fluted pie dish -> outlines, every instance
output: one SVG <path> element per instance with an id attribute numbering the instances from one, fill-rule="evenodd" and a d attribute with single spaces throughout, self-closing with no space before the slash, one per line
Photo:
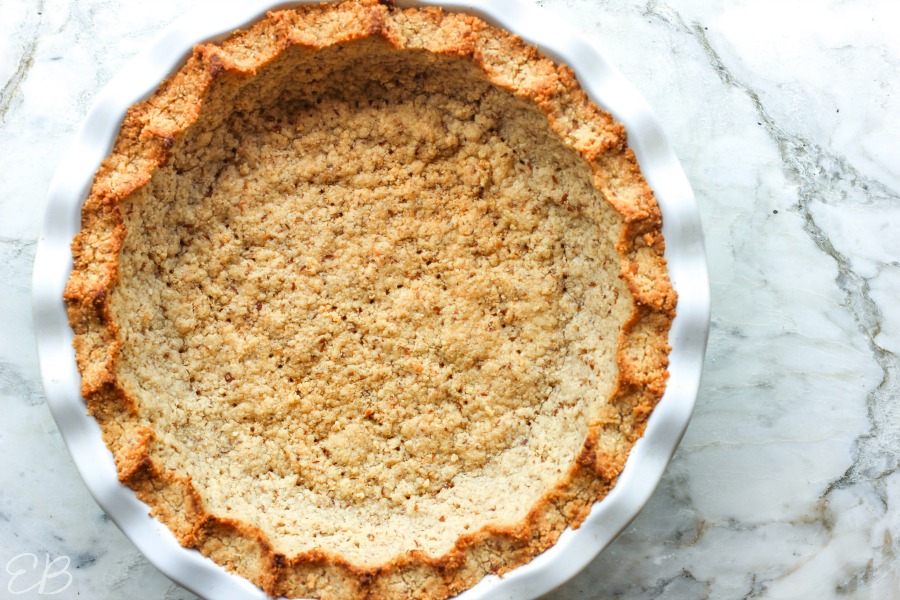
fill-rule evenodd
<path id="1" fill-rule="evenodd" d="M 42 365 L 50 405 L 76 460 L 103 455 L 105 473 L 84 477 L 102 505 L 148 556 L 175 579 L 206 597 L 443 598 L 459 594 L 538 595 L 562 581 L 571 569 L 552 556 L 586 543 L 588 561 L 634 516 L 656 483 L 690 416 L 706 337 L 707 293 L 699 226 L 689 190 L 669 150 L 656 138 L 660 178 L 628 146 L 642 144 L 596 92 L 561 49 L 537 47 L 496 23 L 496 15 L 356 0 L 326 4 L 294 4 L 246 16 L 213 35 L 168 34 L 199 43 L 148 97 L 138 102 L 119 93 L 107 144 L 91 138 L 92 120 L 110 119 L 109 106 L 95 109 L 80 136 L 107 154 L 92 180 L 61 168 L 49 200 L 70 209 L 62 216 L 50 213 L 35 268 L 35 300 Z M 631 497 L 615 503 L 660 420 L 663 430 Z M 48 365 L 61 357 L 71 372 L 58 379 Z M 59 260 L 60 239 L 71 240 L 71 262 Z M 62 297 L 71 334 L 60 333 L 60 310 Z M 672 231 L 665 199 L 678 203 Z"/>

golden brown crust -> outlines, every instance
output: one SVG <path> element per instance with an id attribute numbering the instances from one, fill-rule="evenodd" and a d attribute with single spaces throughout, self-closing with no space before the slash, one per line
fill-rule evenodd
<path id="1" fill-rule="evenodd" d="M 74 267 L 65 294 L 85 400 L 115 457 L 121 477 L 186 546 L 195 548 L 274 595 L 332 598 L 443 598 L 470 588 L 488 573 L 503 573 L 525 563 L 554 543 L 565 528 L 579 526 L 594 502 L 608 493 L 665 387 L 668 349 L 666 341 L 677 299 L 667 277 L 659 208 L 626 142 L 623 128 L 588 99 L 569 68 L 555 64 L 518 38 L 496 29 L 471 16 L 432 9 L 395 10 L 376 2 L 362 1 L 273 12 L 246 31 L 237 32 L 222 43 L 198 45 L 186 65 L 162 85 L 151 98 L 129 109 L 113 150 L 99 170 L 83 210 L 82 229 L 73 242 Z M 354 565 L 338 554 L 313 549 L 290 557 L 276 551 L 263 531 L 245 522 L 209 513 L 188 475 L 165 469 L 150 456 L 155 432 L 137 419 L 138 407 L 115 377 L 120 345 L 118 327 L 110 316 L 109 297 L 118 279 L 119 257 L 126 235 L 120 203 L 149 182 L 155 170 L 169 161 L 174 141 L 196 121 L 211 90 L 221 78 L 249 78 L 292 45 L 315 49 L 369 37 L 379 36 L 396 49 L 417 49 L 469 59 L 479 66 L 493 83 L 537 104 L 546 114 L 553 130 L 590 163 L 595 186 L 621 215 L 624 225 L 617 248 L 622 257 L 620 274 L 634 300 L 634 311 L 619 335 L 617 361 L 619 382 L 611 404 L 617 409 L 592 422 L 584 446 L 571 470 L 532 508 L 525 520 L 514 526 L 488 526 L 460 537 L 451 551 L 436 557 L 414 550 L 377 567 Z"/>

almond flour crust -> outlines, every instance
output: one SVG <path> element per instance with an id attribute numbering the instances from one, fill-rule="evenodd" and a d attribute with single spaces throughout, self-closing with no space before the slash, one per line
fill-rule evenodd
<path id="1" fill-rule="evenodd" d="M 150 98 L 129 109 L 112 153 L 98 170 L 73 247 L 74 267 L 65 294 L 85 400 L 116 460 L 120 478 L 181 541 L 276 596 L 338 598 L 444 598 L 468 589 L 489 573 L 506 573 L 551 546 L 566 527 L 577 527 L 612 486 L 667 384 L 667 337 L 676 301 L 666 270 L 660 213 L 618 123 L 588 100 L 569 68 L 553 63 L 518 38 L 470 16 L 431 9 L 395 10 L 375 2 L 359 1 L 278 11 L 220 43 L 198 45 L 185 65 Z M 187 269 L 189 257 L 211 245 L 217 261 L 230 243 L 180 235 L 207 226 L 190 216 L 225 205 L 234 230 L 256 234 L 257 263 L 267 267 L 295 257 L 260 253 L 280 242 L 275 224 L 247 229 L 246 219 L 281 212 L 254 187 L 254 181 L 276 181 L 264 166 L 239 168 L 255 156 L 274 157 L 291 144 L 289 133 L 340 143 L 340 130 L 316 129 L 322 105 L 344 111 L 356 98 L 387 102 L 378 123 L 409 144 L 408 165 L 420 165 L 423 179 L 466 155 L 491 164 L 451 176 L 455 190 L 482 190 L 482 213 L 462 214 L 465 205 L 427 203 L 446 181 L 416 191 L 426 212 L 398 214 L 392 230 L 420 227 L 413 235 L 396 237 L 394 251 L 416 248 L 438 267 L 403 258 L 395 289 L 379 290 L 372 309 L 346 284 L 340 308 L 314 304 L 306 320 L 327 317 L 335 321 L 315 332 L 346 332 L 346 316 L 375 310 L 354 329 L 381 327 L 380 352 L 394 352 L 390 372 L 401 384 L 392 394 L 408 404 L 420 394 L 419 412 L 436 415 L 435 424 L 458 421 L 451 433 L 458 442 L 427 445 L 441 434 L 404 413 L 396 423 L 378 412 L 390 402 L 374 393 L 389 383 L 360 384 L 354 393 L 374 394 L 351 424 L 341 420 L 330 438 L 318 435 L 329 419 L 300 406 L 301 423 L 276 410 L 250 412 L 235 439 L 274 421 L 310 427 L 311 446 L 280 446 L 297 455 L 283 463 L 296 469 L 241 496 L 214 474 L 222 456 L 209 456 L 209 468 L 189 456 L 210 434 L 192 441 L 177 397 L 165 396 L 180 385 L 234 420 L 253 360 L 223 366 L 207 355 L 207 369 L 187 369 L 209 349 L 195 343 L 197 330 L 219 323 L 224 334 L 214 339 L 224 358 L 265 319 L 273 319 L 280 297 L 264 286 L 249 289 L 245 279 L 228 291 L 223 312 L 204 317 L 211 292 L 191 297 L 187 284 L 206 289 L 210 267 Z M 410 70 L 453 77 L 481 91 L 473 96 L 488 119 L 497 106 L 545 121 L 562 149 L 547 149 L 575 175 L 561 182 L 541 166 L 539 152 L 527 169 L 511 164 L 506 184 L 525 172 L 537 186 L 522 193 L 537 216 L 529 221 L 494 210 L 490 182 L 477 178 L 506 164 L 496 142 L 481 155 L 471 154 L 499 125 L 480 122 L 455 101 L 461 98 L 435 87 L 438 104 L 390 86 L 329 91 L 317 78 L 380 70 L 394 54 L 404 57 L 395 71 L 372 79 L 401 82 Z M 460 281 L 461 341 L 443 339 L 437 350 L 385 350 L 385 323 L 413 321 L 455 332 L 439 277 L 452 259 L 478 268 L 469 287 Z M 548 237 L 547 222 L 560 225 L 550 233 L 575 246 L 589 237 L 616 250 L 612 276 L 597 285 L 566 244 L 516 251 L 517 269 L 506 278 L 489 270 L 516 239 L 532 245 Z M 314 288 L 341 262 L 357 270 L 391 252 L 375 244 L 365 252 L 344 248 L 301 251 L 283 287 Z M 317 499 L 330 497 L 336 520 L 361 518 L 355 530 L 297 537 L 308 515 L 293 515 L 276 496 L 288 479 Z M 466 475 L 492 476 L 498 472 L 521 489 L 524 506 L 501 507 L 502 519 L 439 506 L 460 489 L 481 503 L 480 489 Z M 282 385 L 313 381 L 304 363 L 325 365 L 337 338 L 322 336 L 303 348 L 299 367 L 280 356 L 248 353 L 262 368 L 292 373 L 273 379 L 271 399 L 283 398 Z M 557 328 L 512 313 L 465 321 L 467 308 L 491 305 L 476 292 L 492 285 L 485 272 L 520 294 L 519 307 L 557 318 Z M 311 170 L 291 190 L 293 206 L 302 206 L 309 182 L 321 181 L 329 202 L 341 165 L 326 158 L 305 163 Z M 562 411 L 579 437 L 569 453 L 535 439 L 555 411 Z M 497 331 L 515 330 L 498 354 L 535 353 L 522 371 L 514 358 L 490 355 Z M 134 356 L 135 347 L 154 352 L 157 317 L 176 333 L 158 338 L 174 345 L 156 355 Z M 174 292 L 196 301 L 193 309 L 150 312 Z M 531 267 L 552 273 L 543 301 L 527 281 Z M 331 212 L 301 227 L 349 226 L 353 215 Z M 378 365 L 362 346 L 348 345 L 335 364 L 364 355 L 369 373 Z M 428 118 L 457 110 L 456 119 L 405 128 L 403 118 Z M 422 242 L 440 225 L 440 216 L 452 221 L 439 248 Z M 464 436 L 481 425 L 484 446 L 498 455 L 463 454 L 480 446 Z M 334 403 L 339 395 L 297 387 L 297 397 Z M 419 297 L 434 301 L 432 311 L 393 313 Z M 353 179 L 366 194 L 380 189 L 366 169 Z M 469 255 L 447 255 L 465 236 L 478 240 Z M 375 487 L 355 486 L 380 465 L 389 465 Z M 210 446 L 223 456 L 234 450 L 225 430 Z M 494 421 L 483 414 L 492 401 L 512 408 Z M 612 352 L 602 366 L 603 345 L 587 343 L 594 326 Z M 171 383 L 144 369 L 159 362 L 173 372 Z M 507 456 L 528 456 L 520 483 Z M 316 374 L 330 385 L 345 384 L 339 369 Z M 609 303 L 610 324 L 598 320 L 597 297 Z M 392 204 L 376 194 L 363 198 L 372 211 Z M 270 322 L 271 332 L 295 326 L 298 316 Z M 561 474 L 528 471 L 534 466 L 562 465 Z M 365 537 L 373 514 L 387 524 Z M 359 153 L 382 160 L 377 148 L 362 145 Z M 294 79 L 282 76 L 300 65 L 308 70 Z M 590 396 L 582 381 L 606 387 Z M 439 463 L 454 451 L 460 467 Z M 166 237 L 167 213 L 179 235 Z M 538 406 L 554 402 L 559 406 L 545 415 Z M 305 110 L 316 119 L 290 121 Z M 478 384 L 488 400 L 476 405 Z M 431 405 L 423 392 L 441 391 Z M 236 452 L 249 463 L 253 449 Z M 353 144 L 363 139 L 354 121 Z M 290 110 L 280 110 L 276 88 Z M 467 392 L 448 385 L 464 380 Z M 257 472 L 248 485 L 268 478 Z M 388 281 L 382 269 L 372 281 Z M 134 285 L 146 280 L 146 294 Z"/>

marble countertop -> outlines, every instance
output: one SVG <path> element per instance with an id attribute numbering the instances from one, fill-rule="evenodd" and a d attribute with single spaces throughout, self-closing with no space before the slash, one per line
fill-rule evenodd
<path id="1" fill-rule="evenodd" d="M 900 119 L 900 5 L 892 0 L 725 1 L 544 0 L 538 3 L 564 16 L 594 38 L 647 98 L 661 120 L 697 194 L 706 230 L 713 303 L 712 327 L 705 374 L 692 424 L 654 497 L 628 530 L 583 573 L 548 597 L 556 599 L 747 598 L 900 598 L 900 402 L 900 311 L 891 308 L 900 296 Z M 3 0 L 0 4 L 0 390 L 5 416 L 0 422 L 0 598 L 194 599 L 150 565 L 101 511 L 82 484 L 44 401 L 37 366 L 30 306 L 30 275 L 48 187 L 54 168 L 99 89 L 123 63 L 177 16 L 199 5 L 216 6 L 213 0 L 167 0 L 123 5 L 109 0 Z"/>

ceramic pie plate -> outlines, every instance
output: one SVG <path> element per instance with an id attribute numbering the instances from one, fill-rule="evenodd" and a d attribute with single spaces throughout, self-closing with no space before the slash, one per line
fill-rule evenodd
<path id="1" fill-rule="evenodd" d="M 644 176 L 654 191 L 662 213 L 666 254 L 672 284 L 678 294 L 677 314 L 670 331 L 670 376 L 665 394 L 651 416 L 644 435 L 634 447 L 612 492 L 597 504 L 577 530 L 566 530 L 551 549 L 502 577 L 490 576 L 458 597 L 470 600 L 485 598 L 533 599 L 560 585 L 581 570 L 627 526 L 649 499 L 689 422 L 698 389 L 709 326 L 709 289 L 700 219 L 690 186 L 656 119 L 640 95 L 591 42 L 557 17 L 522 0 L 496 0 L 488 5 L 475 6 L 456 0 L 444 0 L 426 4 L 470 13 L 522 37 L 547 56 L 572 68 L 587 94 L 624 125 Z M 95 171 L 112 146 L 127 108 L 151 95 L 160 82 L 181 66 L 195 44 L 220 38 L 261 18 L 268 10 L 302 4 L 259 0 L 217 7 L 214 13 L 194 11 L 163 32 L 147 50 L 137 56 L 101 91 L 56 172 L 48 194 L 47 213 L 37 249 L 33 279 L 35 326 L 41 371 L 48 404 L 83 479 L 101 507 L 153 564 L 175 581 L 199 595 L 211 599 L 264 599 L 265 593 L 247 580 L 232 574 L 195 551 L 184 548 L 119 479 L 114 461 L 95 422 L 86 412 L 62 293 L 72 268 L 70 242 L 80 228 L 81 206 L 88 195 Z M 425 2 L 397 2 L 401 6 L 425 6 Z"/>

